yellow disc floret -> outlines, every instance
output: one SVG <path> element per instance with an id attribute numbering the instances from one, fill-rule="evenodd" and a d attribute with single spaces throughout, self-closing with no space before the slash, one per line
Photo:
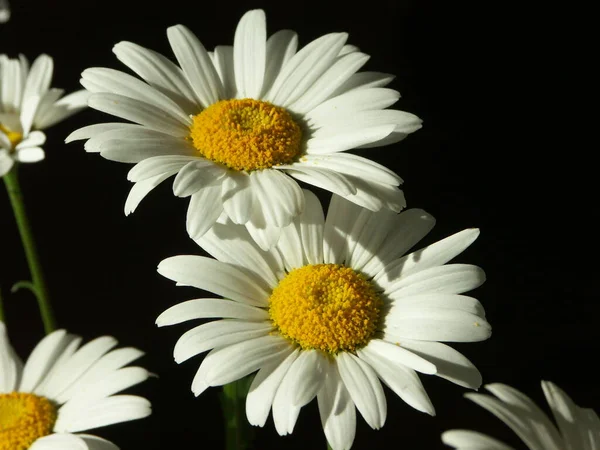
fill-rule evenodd
<path id="1" fill-rule="evenodd" d="M 272 321 L 279 332 L 285 337 L 291 340 L 304 349 L 318 349 L 331 354 L 346 351 L 352 352 L 366 345 L 375 332 L 379 318 L 382 302 L 372 284 L 361 274 L 346 266 L 333 264 L 306 265 L 291 271 L 273 291 L 269 301 L 269 313 Z"/>
<path id="2" fill-rule="evenodd" d="M 199 153 L 206 158 L 238 171 L 249 171 L 269 168 L 276 165 L 292 163 L 301 152 L 301 128 L 285 109 L 266 102 L 249 99 L 220 100 L 193 117 L 190 137 Z"/>
<path id="3" fill-rule="evenodd" d="M 9 394 L 0 394 L 0 450 L 27 450 L 38 439 L 52 433 L 57 416 L 57 409 L 47 398 L 28 393 L 13 392 Z"/>
<path id="4" fill-rule="evenodd" d="M 18 132 L 12 131 L 1 123 L 0 124 L 0 132 L 4 133 L 8 138 L 11 144 L 13 149 L 21 142 L 22 138 L 22 133 Z"/>

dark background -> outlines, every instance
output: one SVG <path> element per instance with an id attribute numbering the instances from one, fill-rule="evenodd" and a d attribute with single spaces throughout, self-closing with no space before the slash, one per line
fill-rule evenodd
<path id="1" fill-rule="evenodd" d="M 404 190 L 410 207 L 422 207 L 437 217 L 437 226 L 423 242 L 423 246 L 467 227 L 480 227 L 483 234 L 457 261 L 478 264 L 486 270 L 489 279 L 477 292 L 493 327 L 493 337 L 484 343 L 454 345 L 481 369 L 485 381 L 510 383 L 544 406 L 539 380 L 554 380 L 582 406 L 598 407 L 600 390 L 593 364 L 598 354 L 598 307 L 594 188 L 589 150 L 576 143 L 578 115 L 560 104 L 573 90 L 562 76 L 571 54 L 560 34 L 565 31 L 545 22 L 541 10 L 534 20 L 525 19 L 522 8 L 510 11 L 493 3 L 475 4 L 421 0 L 363 2 L 360 7 L 347 2 L 210 2 L 175 0 L 165 2 L 98 0 L 49 2 L 12 0 L 12 21 L 0 26 L 0 51 L 14 57 L 23 52 L 31 60 L 41 52 L 49 53 L 55 61 L 54 86 L 76 91 L 80 72 L 94 65 L 126 70 L 111 52 L 113 44 L 126 39 L 171 56 L 165 28 L 181 22 L 193 30 L 207 47 L 233 42 L 234 27 L 245 10 L 258 6 L 266 9 L 269 34 L 284 27 L 298 31 L 301 45 L 329 31 L 349 31 L 349 42 L 372 56 L 365 69 L 397 74 L 392 86 L 404 96 L 395 107 L 415 113 L 424 120 L 424 128 L 397 145 L 368 151 L 372 158 L 398 172 L 405 180 Z M 184 220 L 188 200 L 174 198 L 169 180 L 152 192 L 131 217 L 124 217 L 123 207 L 130 185 L 125 176 L 131 165 L 108 161 L 95 154 L 85 154 L 82 142 L 62 144 L 69 132 L 88 124 L 113 120 L 91 109 L 47 130 L 46 161 L 21 167 L 21 182 L 59 325 L 88 339 L 107 333 L 148 353 L 139 363 L 160 376 L 131 391 L 148 396 L 155 411 L 149 419 L 106 428 L 97 432 L 125 449 L 224 448 L 217 387 L 194 399 L 189 387 L 201 357 L 177 366 L 172 359 L 173 345 L 190 323 L 157 330 L 153 321 L 168 306 L 200 295 L 191 288 L 179 288 L 156 273 L 156 264 L 168 256 L 201 252 L 185 233 Z M 414 448 L 441 449 L 440 432 L 453 428 L 470 428 L 489 433 L 518 448 L 525 448 L 499 420 L 461 397 L 465 390 L 437 377 L 422 377 L 438 415 L 434 419 L 410 408 L 388 391 L 388 419 L 382 431 L 372 431 L 360 417 L 354 449 Z M 33 297 L 27 292 L 7 294 L 12 283 L 29 276 L 7 197 L 0 188 L 0 279 L 12 342 L 24 357 L 43 334 Z M 270 419 L 264 429 L 256 430 L 255 449 L 285 449 L 326 448 L 315 402 L 304 408 L 292 437 L 279 438 Z"/>

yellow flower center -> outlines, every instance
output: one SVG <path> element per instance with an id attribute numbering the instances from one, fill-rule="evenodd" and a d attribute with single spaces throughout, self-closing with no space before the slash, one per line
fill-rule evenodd
<path id="1" fill-rule="evenodd" d="M 249 171 L 269 168 L 273 166 L 293 162 L 301 151 L 301 139 L 302 135 L 300 127 L 285 109 L 266 102 L 249 99 L 220 100 L 193 117 L 190 137 L 199 153 L 204 157 L 238 171 Z"/>
<path id="2" fill-rule="evenodd" d="M 27 450 L 37 439 L 51 434 L 57 417 L 57 409 L 47 398 L 25 393 L 14 392 L 9 394 L 0 394 L 0 450 Z"/>
<path id="3" fill-rule="evenodd" d="M 7 127 L 0 123 L 0 132 L 4 133 L 8 138 L 13 148 L 21 142 L 22 138 L 22 133 L 12 131 Z"/>
<path id="4" fill-rule="evenodd" d="M 352 352 L 366 345 L 375 332 L 379 318 L 382 302 L 372 284 L 362 274 L 342 265 L 330 264 L 306 265 L 291 271 L 273 291 L 269 301 L 269 313 L 272 321 L 281 334 L 305 349 L 318 349 L 331 354 L 346 351 Z"/>

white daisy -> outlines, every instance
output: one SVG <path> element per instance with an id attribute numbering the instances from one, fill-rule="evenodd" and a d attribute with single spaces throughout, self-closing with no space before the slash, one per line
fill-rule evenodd
<path id="1" fill-rule="evenodd" d="M 281 229 L 303 210 L 304 200 L 297 180 L 331 191 L 373 211 L 387 208 L 397 212 L 405 206 L 403 194 L 398 188 L 402 180 L 388 169 L 367 159 L 345 152 L 350 149 L 382 146 L 399 141 L 422 126 L 420 119 L 406 112 L 386 109 L 398 100 L 399 92 L 385 87 L 394 77 L 382 73 L 358 71 L 370 57 L 347 43 L 347 33 L 331 33 L 316 39 L 297 51 L 297 34 L 289 30 L 278 31 L 267 39 L 265 14 L 261 9 L 246 12 L 237 26 L 233 46 L 218 46 L 209 53 L 192 32 L 180 24 L 167 29 L 168 39 L 180 67 L 158 53 L 129 42 L 118 43 L 113 50 L 118 58 L 145 81 L 108 68 L 92 68 L 83 72 L 81 83 L 91 92 L 90 107 L 133 122 L 97 124 L 75 131 L 66 140 L 88 139 L 84 148 L 112 160 L 138 164 L 129 172 L 128 179 L 135 183 L 126 201 L 125 214 L 131 214 L 146 194 L 168 177 L 176 174 L 172 190 L 179 197 L 191 197 L 187 218 L 187 230 L 193 238 L 202 236 L 217 220 L 223 211 L 234 223 L 245 224 L 262 248 L 268 248 L 277 241 Z"/>
<path id="2" fill-rule="evenodd" d="M 30 68 L 27 59 L 21 54 L 18 59 L 12 59 L 3 54 L 0 57 L 0 177 L 10 171 L 15 161 L 26 163 L 37 162 L 45 158 L 44 152 L 41 147 L 45 141 L 45 134 L 41 131 L 65 119 L 85 107 L 90 94 L 83 89 L 61 98 L 65 90 L 50 87 L 53 71 L 53 59 L 44 53 L 35 59 Z"/>
<path id="3" fill-rule="evenodd" d="M 597 414 L 591 409 L 578 407 L 564 391 L 551 382 L 541 381 L 542 388 L 558 427 L 550 419 L 530 398 L 512 387 L 499 383 L 489 384 L 484 387 L 497 397 L 487 395 L 471 393 L 464 395 L 469 399 L 491 412 L 513 430 L 527 446 L 531 450 L 600 450 L 600 421 Z M 465 430 L 451 430 L 442 434 L 442 442 L 459 450 L 513 450 L 510 446 L 490 437 L 477 432 Z"/>
<path id="4" fill-rule="evenodd" d="M 107 336 L 98 338 L 80 347 L 81 338 L 61 330 L 56 331 L 43 338 L 35 348 L 24 365 L 9 343 L 4 323 L 0 322 L 0 450 L 119 450 L 116 445 L 99 437 L 78 432 L 145 417 L 151 413 L 150 403 L 142 397 L 129 395 L 112 395 L 147 379 L 149 374 L 145 369 L 126 365 L 142 356 L 142 352 L 133 348 L 112 349 L 118 344 L 114 338 Z"/>
<path id="5" fill-rule="evenodd" d="M 212 350 L 204 359 L 192 383 L 192 390 L 197 396 L 210 386 L 224 385 L 257 371 L 245 405 L 250 424 L 263 426 L 271 408 L 277 431 L 283 435 L 292 432 L 300 410 L 316 396 L 326 437 L 334 450 L 351 448 L 355 431 L 355 405 L 371 428 L 379 429 L 386 420 L 386 402 L 380 380 L 415 409 L 434 415 L 434 409 L 416 373 L 435 374 L 462 386 L 476 389 L 481 383 L 480 373 L 463 355 L 439 341 L 469 342 L 487 339 L 492 332 L 477 299 L 459 294 L 478 287 L 486 278 L 480 267 L 464 264 L 444 265 L 469 246 L 479 235 L 478 229 L 468 229 L 406 256 L 401 256 L 428 233 L 434 224 L 434 219 L 422 210 L 412 209 L 398 215 L 386 210 L 371 212 L 334 194 L 326 220 L 318 198 L 306 190 L 306 207 L 304 212 L 282 231 L 281 239 L 270 252 L 260 251 L 243 226 L 219 223 L 196 242 L 218 260 L 199 256 L 177 256 L 161 261 L 158 272 L 181 285 L 187 285 L 222 295 L 223 299 L 195 299 L 173 306 L 158 317 L 157 324 L 163 326 L 200 318 L 223 318 L 199 326 L 185 333 L 175 345 L 174 356 L 178 364 L 200 353 Z"/>

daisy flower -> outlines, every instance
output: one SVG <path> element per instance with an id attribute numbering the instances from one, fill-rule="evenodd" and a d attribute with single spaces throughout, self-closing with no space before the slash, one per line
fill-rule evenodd
<path id="1" fill-rule="evenodd" d="M 498 383 L 486 385 L 485 388 L 495 396 L 471 393 L 465 395 L 466 397 L 495 415 L 513 430 L 527 446 L 531 450 L 600 450 L 600 421 L 596 413 L 591 409 L 578 407 L 564 391 L 551 382 L 543 381 L 541 383 L 544 394 L 558 427 L 550 419 L 530 398 L 512 387 Z M 457 449 L 512 450 L 512 447 L 481 433 L 465 430 L 451 430 L 442 434 L 442 442 Z"/>
<path id="2" fill-rule="evenodd" d="M 355 435 L 355 406 L 373 429 L 383 427 L 386 417 L 386 401 L 381 381 L 415 409 L 434 415 L 434 409 L 416 373 L 434 374 L 462 386 L 476 389 L 481 383 L 480 373 L 464 356 L 440 341 L 468 342 L 486 340 L 492 332 L 477 299 L 459 294 L 478 287 L 484 280 L 484 273 L 478 266 L 464 264 L 444 265 L 469 246 L 479 235 L 478 229 L 467 229 L 418 251 L 405 255 L 434 225 L 434 219 L 422 210 L 414 209 L 398 214 L 385 210 L 373 213 L 334 194 L 326 220 L 317 196 L 305 190 L 306 206 L 302 214 L 283 230 L 280 240 L 270 252 L 260 251 L 243 226 L 218 223 L 196 242 L 217 259 L 187 255 L 168 258 L 158 265 L 159 273 L 181 285 L 188 285 L 220 295 L 221 299 L 194 299 L 171 307 L 158 317 L 157 324 L 163 326 L 200 318 L 222 318 L 200 325 L 185 333 L 175 345 L 174 356 L 178 364 L 209 349 L 192 383 L 192 390 L 197 396 L 210 386 L 224 385 L 257 371 L 247 397 L 246 412 L 250 424 L 263 426 L 271 409 L 276 429 L 282 436 L 292 432 L 301 408 L 316 397 L 326 438 L 334 450 L 350 449 Z"/>
<path id="3" fill-rule="evenodd" d="M 86 106 L 88 94 L 84 89 L 61 98 L 65 90 L 50 87 L 53 70 L 53 61 L 50 56 L 43 54 L 37 57 L 29 68 L 28 60 L 21 54 L 18 59 L 1 54 L 0 59 L 0 177 L 10 171 L 15 162 L 32 163 L 44 159 L 44 152 L 41 147 L 45 141 L 45 134 L 41 131 L 61 121 L 77 112 Z"/>
<path id="4" fill-rule="evenodd" d="M 141 351 L 133 348 L 112 349 L 118 344 L 114 338 L 107 336 L 98 338 L 80 347 L 81 338 L 59 329 L 43 338 L 34 349 L 24 365 L 9 343 L 4 323 L 0 322 L 0 450 L 119 450 L 116 445 L 99 437 L 79 432 L 99 427 L 146 417 L 151 413 L 150 403 L 142 397 L 127 395 L 112 395 L 149 378 L 149 374 L 144 368 L 124 366 L 143 355 Z"/>
<path id="5" fill-rule="evenodd" d="M 174 174 L 173 193 L 180 197 L 191 197 L 187 215 L 187 229 L 192 238 L 201 237 L 223 213 L 236 224 L 246 224 L 261 247 L 266 249 L 276 242 L 280 233 L 304 208 L 304 198 L 298 180 L 330 191 L 373 211 L 384 208 L 399 212 L 405 204 L 402 192 L 398 189 L 401 179 L 388 169 L 365 158 L 345 152 L 352 149 L 382 146 L 399 141 L 422 126 L 420 119 L 406 112 L 386 109 L 398 100 L 399 92 L 384 87 L 394 78 L 386 74 L 358 71 L 370 57 L 347 43 L 347 33 L 330 33 L 315 40 L 298 50 L 297 34 L 289 30 L 278 31 L 267 39 L 265 13 L 261 10 L 251 10 L 243 16 L 236 29 L 233 46 L 218 46 L 209 53 L 193 33 L 182 24 L 168 28 L 167 36 L 179 66 L 160 54 L 130 42 L 120 42 L 112 49 L 117 57 L 143 80 L 109 68 L 90 68 L 82 73 L 82 85 L 93 93 L 88 106 L 134 123 L 105 123 L 89 126 L 72 133 L 66 140 L 87 139 L 85 149 L 119 162 L 136 163 L 127 178 L 135 183 L 125 203 L 125 214 L 131 213 L 148 192 Z"/>

